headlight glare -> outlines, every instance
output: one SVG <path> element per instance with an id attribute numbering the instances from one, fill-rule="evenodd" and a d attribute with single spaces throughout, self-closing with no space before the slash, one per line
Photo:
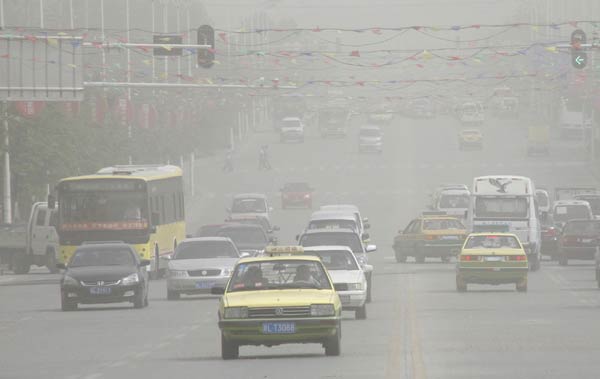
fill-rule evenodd
<path id="1" fill-rule="evenodd" d="M 335 310 L 333 304 L 312 304 L 311 307 L 311 316 L 316 317 L 328 316 L 332 316 L 335 315 Z"/>
<path id="2" fill-rule="evenodd" d="M 246 307 L 226 307 L 224 313 L 224 318 L 227 319 L 234 319 L 247 318 L 248 316 L 248 308 Z"/>

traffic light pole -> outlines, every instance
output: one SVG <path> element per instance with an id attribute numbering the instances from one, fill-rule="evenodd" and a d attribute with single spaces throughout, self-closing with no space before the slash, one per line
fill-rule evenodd
<path id="1" fill-rule="evenodd" d="M 4 130 L 5 135 L 4 142 L 4 179 L 3 208 L 4 214 L 3 221 L 6 225 L 12 223 L 12 210 L 11 187 L 11 171 L 10 167 L 9 140 L 8 103 L 7 100 L 3 102 Z"/>

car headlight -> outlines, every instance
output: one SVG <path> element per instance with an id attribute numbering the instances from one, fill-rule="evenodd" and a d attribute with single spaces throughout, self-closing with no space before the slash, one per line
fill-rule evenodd
<path id="1" fill-rule="evenodd" d="M 351 291 L 358 291 L 363 290 L 363 283 L 359 283 L 361 282 L 357 283 L 348 283 L 347 286 L 348 290 Z"/>
<path id="2" fill-rule="evenodd" d="M 137 273 L 134 273 L 122 279 L 121 284 L 124 285 L 129 285 L 137 283 L 140 281 L 139 276 Z"/>
<path id="3" fill-rule="evenodd" d="M 316 317 L 327 316 L 331 316 L 335 315 L 335 310 L 333 304 L 312 304 L 311 307 L 311 316 Z"/>
<path id="4" fill-rule="evenodd" d="M 226 268 L 221 271 L 221 276 L 225 276 L 227 277 L 231 275 L 232 271 L 231 269 L 227 268 Z"/>
<path id="5" fill-rule="evenodd" d="M 168 270 L 167 275 L 168 277 L 175 278 L 181 278 L 188 277 L 188 272 L 185 270 Z"/>
<path id="6" fill-rule="evenodd" d="M 66 275 L 65 275 L 63 279 L 63 283 L 61 283 L 65 286 L 79 286 L 79 281 L 70 276 Z"/>
<path id="7" fill-rule="evenodd" d="M 248 308 L 246 307 L 226 307 L 224 311 L 224 318 L 227 319 L 234 319 L 247 318 L 248 316 Z"/>

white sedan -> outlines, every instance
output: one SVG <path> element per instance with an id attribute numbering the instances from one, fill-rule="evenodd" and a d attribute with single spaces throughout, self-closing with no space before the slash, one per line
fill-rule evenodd
<path id="1" fill-rule="evenodd" d="M 343 309 L 354 311 L 356 319 L 366 319 L 367 281 L 364 272 L 351 249 L 345 246 L 314 246 L 304 248 L 304 254 L 309 255 L 314 255 L 319 257 L 327 269 L 341 300 Z"/>

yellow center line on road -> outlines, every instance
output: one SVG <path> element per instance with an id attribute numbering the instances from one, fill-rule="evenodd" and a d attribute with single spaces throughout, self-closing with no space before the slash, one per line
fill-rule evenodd
<path id="1" fill-rule="evenodd" d="M 385 374 L 385 378 L 426 379 L 427 377 L 422 352 L 421 338 L 419 321 L 416 315 L 416 308 L 412 286 L 412 275 L 402 276 L 402 280 L 398 284 L 398 290 L 393 308 L 395 317 L 391 327 L 391 339 L 386 363 Z"/>

